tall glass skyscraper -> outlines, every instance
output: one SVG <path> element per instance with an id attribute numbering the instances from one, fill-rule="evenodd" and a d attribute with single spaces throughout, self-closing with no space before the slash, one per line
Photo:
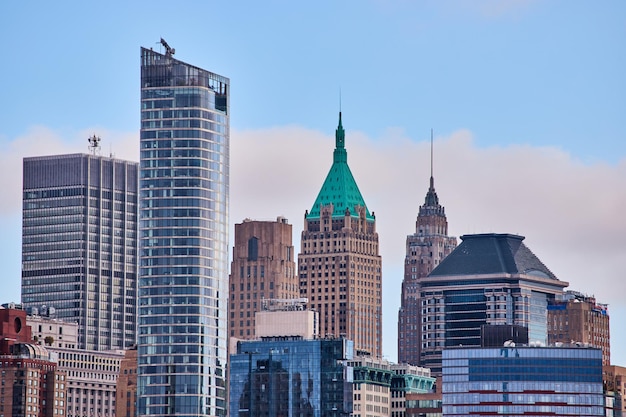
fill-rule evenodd
<path id="1" fill-rule="evenodd" d="M 60 319 L 78 322 L 78 348 L 93 350 L 124 349 L 136 342 L 137 258 L 137 205 L 138 163 L 85 154 L 70 154 L 25 158 L 23 162 L 22 289 L 22 302 L 24 306 L 40 313 L 55 311 L 54 316 Z"/>
<path id="2" fill-rule="evenodd" d="M 226 396 L 228 252 L 229 140 L 229 79 L 174 59 L 172 49 L 162 40 L 168 51 L 164 54 L 141 48 L 140 254 L 138 364 L 138 414 L 161 416 L 222 416 L 226 414 Z"/>

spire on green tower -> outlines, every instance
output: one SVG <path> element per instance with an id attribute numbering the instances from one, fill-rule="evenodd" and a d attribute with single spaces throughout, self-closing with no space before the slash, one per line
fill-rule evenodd
<path id="1" fill-rule="evenodd" d="M 335 133 L 335 137 L 336 147 L 334 151 L 333 158 L 333 162 L 336 163 L 340 162 L 347 163 L 347 152 L 345 148 L 345 132 L 342 125 L 342 115 L 340 110 L 339 115 L 339 121 L 338 126 Z"/>
<path id="2" fill-rule="evenodd" d="M 345 132 L 342 123 L 342 115 L 340 110 L 339 115 L 339 122 L 335 134 L 335 147 L 333 155 L 333 163 L 312 208 L 307 215 L 307 219 L 320 218 L 320 207 L 333 204 L 333 217 L 343 217 L 348 209 L 351 216 L 358 217 L 357 206 L 365 207 L 366 211 L 366 216 L 368 220 L 374 220 L 367 207 L 349 167 L 347 163 L 347 151 L 345 148 Z"/>

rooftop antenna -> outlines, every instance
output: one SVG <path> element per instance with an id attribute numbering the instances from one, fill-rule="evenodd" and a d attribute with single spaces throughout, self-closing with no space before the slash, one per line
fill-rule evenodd
<path id="1" fill-rule="evenodd" d="M 162 38 L 160 38 L 160 42 L 166 50 L 166 56 L 170 57 L 175 54 L 175 49 L 170 47 L 168 43 Z"/>
<path id="2" fill-rule="evenodd" d="M 340 113 L 342 109 L 341 110 L 342 105 L 341 100 L 341 88 L 340 86 L 339 97 L 339 103 Z"/>
<path id="3" fill-rule="evenodd" d="M 101 138 L 97 136 L 95 134 L 88 138 L 89 145 L 88 148 L 89 149 L 91 154 L 95 155 L 99 155 L 100 153 L 100 146 Z"/>
<path id="4" fill-rule="evenodd" d="M 433 177 L 433 130 L 431 127 L 431 158 L 430 158 L 431 178 Z"/>

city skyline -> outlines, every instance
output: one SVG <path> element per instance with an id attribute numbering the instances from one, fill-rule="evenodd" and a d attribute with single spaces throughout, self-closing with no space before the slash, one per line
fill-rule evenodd
<path id="1" fill-rule="evenodd" d="M 161 35 L 177 50 L 175 57 L 229 76 L 233 80 L 231 134 L 231 226 L 245 218 L 272 219 L 284 214 L 297 231 L 303 226 L 303 211 L 309 207 L 329 164 L 340 91 L 351 165 L 367 204 L 376 211 L 383 263 L 383 355 L 395 357 L 395 334 L 406 235 L 411 233 L 429 178 L 429 129 L 434 128 L 436 192 L 446 207 L 450 236 L 488 232 L 520 234 L 560 279 L 570 282 L 570 289 L 595 295 L 599 302 L 609 303 L 613 363 L 626 365 L 626 353 L 616 349 L 626 341 L 615 329 L 626 317 L 625 285 L 620 273 L 626 227 L 618 208 L 626 206 L 626 130 L 624 93 L 626 58 L 617 52 L 624 48 L 626 5 L 616 1 L 589 6 L 582 2 L 485 1 L 408 4 L 376 1 L 367 3 L 317 4 L 315 8 L 251 5 L 243 16 L 233 5 L 203 6 L 196 12 L 118 4 L 82 5 L 73 9 L 40 3 L 38 7 L 10 3 L 0 6 L 0 34 L 10 49 L 11 63 L 0 68 L 7 105 L 0 117 L 1 182 L 6 196 L 0 204 L 0 225 L 4 231 L 1 258 L 7 274 L 6 301 L 19 301 L 21 200 L 20 167 L 24 156 L 87 152 L 87 138 L 95 132 L 103 138 L 102 154 L 138 161 L 139 119 L 137 108 L 139 88 L 135 71 L 139 46 L 153 42 L 156 51 Z M 214 55 L 199 40 L 223 32 L 222 54 Z M 35 97 L 42 111 L 33 112 L 26 104 Z M 278 182 L 288 193 L 268 192 Z M 202 25 L 203 16 L 212 16 L 211 25 Z M 296 233 L 293 246 L 300 247 Z"/>

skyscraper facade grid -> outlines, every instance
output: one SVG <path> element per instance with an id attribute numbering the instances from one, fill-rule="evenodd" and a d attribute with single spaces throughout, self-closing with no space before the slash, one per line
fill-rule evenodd
<path id="1" fill-rule="evenodd" d="M 229 148 L 229 79 L 174 59 L 172 50 L 162 41 L 167 50 L 165 54 L 141 48 L 140 256 L 138 363 L 138 415 L 167 416 L 226 416 L 226 400 L 228 245 Z"/>
<path id="2" fill-rule="evenodd" d="M 138 164 L 107 157 L 83 154 L 62 155 L 25 158 L 23 162 L 22 301 L 25 308 L 64 320 L 78 323 L 78 348 L 92 350 L 123 349 L 136 342 Z"/>

